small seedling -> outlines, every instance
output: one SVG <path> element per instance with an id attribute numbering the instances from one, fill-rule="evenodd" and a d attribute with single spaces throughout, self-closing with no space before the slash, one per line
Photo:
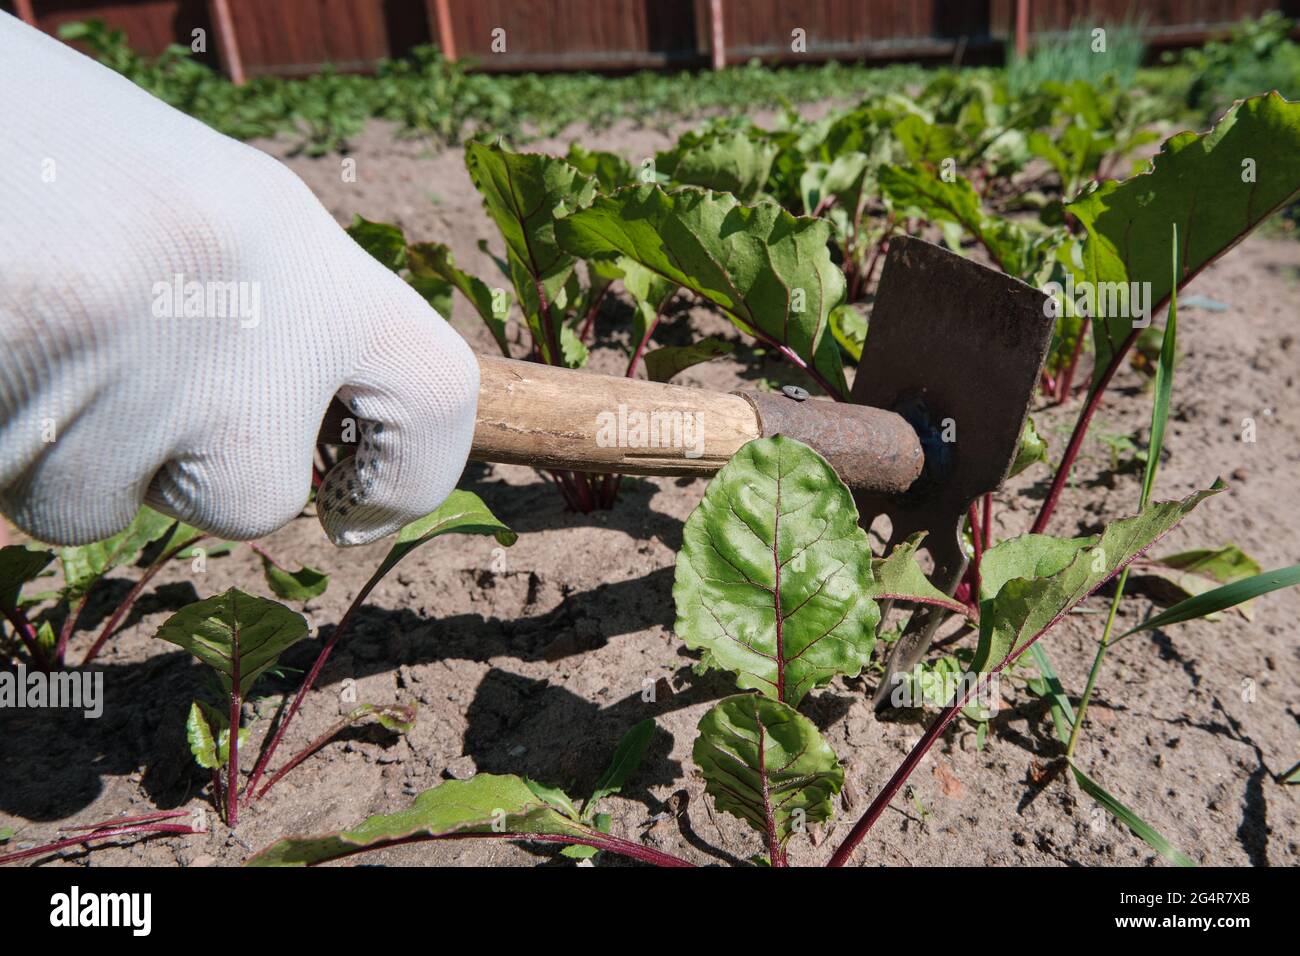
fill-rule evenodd
<path id="1" fill-rule="evenodd" d="M 307 621 L 280 604 L 232 588 L 222 594 L 188 606 L 164 622 L 156 637 L 184 648 L 213 669 L 221 685 L 224 699 L 222 709 L 196 702 L 191 707 L 187 723 L 187 738 L 197 763 L 213 772 L 214 799 L 223 807 L 228 826 L 236 826 L 240 790 L 238 760 L 239 744 L 247 732 L 241 728 L 241 705 L 256 678 L 275 664 L 281 653 L 307 636 Z M 226 769 L 224 783 L 220 771 Z"/>

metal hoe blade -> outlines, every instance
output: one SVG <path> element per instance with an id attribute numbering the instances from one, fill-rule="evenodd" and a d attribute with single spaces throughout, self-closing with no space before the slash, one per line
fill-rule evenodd
<path id="1" fill-rule="evenodd" d="M 1021 433 L 1051 339 L 1054 323 L 1044 306 L 1047 296 L 1025 283 L 922 240 L 907 237 L 891 239 L 851 400 L 898 412 L 917 429 L 927 459 L 920 480 L 901 498 L 861 493 L 856 499 L 864 528 L 883 513 L 891 520 L 890 548 L 917 531 L 928 532 L 924 546 L 934 563 L 929 579 L 940 591 L 952 595 L 968 564 L 961 542 L 962 520 L 973 500 L 1001 485 L 1014 461 Z M 874 702 L 879 710 L 889 705 L 892 691 L 922 658 L 946 612 L 926 605 L 913 612 L 906 631 L 894 647 Z"/>

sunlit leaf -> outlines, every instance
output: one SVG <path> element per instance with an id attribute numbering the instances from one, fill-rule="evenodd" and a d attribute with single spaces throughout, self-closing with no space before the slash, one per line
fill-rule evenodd
<path id="1" fill-rule="evenodd" d="M 1176 848 L 1140 816 L 1085 773 L 1076 765 L 1072 763 L 1071 768 L 1075 778 L 1081 789 L 1132 831 L 1136 835 L 1171 862 L 1180 867 L 1191 867 L 1195 865 L 1193 861 Z"/>
<path id="2" fill-rule="evenodd" d="M 980 673 L 1002 665 L 1176 525 L 1205 498 L 1225 488 L 1218 481 L 1211 489 L 1195 493 L 1179 501 L 1157 502 L 1135 516 L 1118 520 L 1109 525 L 1096 542 L 1079 548 L 1074 541 L 1049 545 L 1047 536 L 1033 536 L 1042 546 L 1023 556 L 1034 561 L 1035 577 L 1018 576 L 1002 582 L 994 597 L 982 599 L 979 642 L 972 668 Z M 985 556 L 986 560 L 995 553 L 996 547 Z M 1076 552 L 1068 558 L 1071 547 Z"/>
<path id="3" fill-rule="evenodd" d="M 372 816 L 354 829 L 307 837 L 290 837 L 274 843 L 249 860 L 248 866 L 302 866 L 315 864 L 416 837 L 435 838 L 477 833 L 509 835 L 524 839 L 545 835 L 560 837 L 601 837 L 600 833 L 568 817 L 534 791 L 522 777 L 479 774 L 466 781 L 450 780 L 419 795 L 410 808 L 390 814 Z"/>
<path id="4" fill-rule="evenodd" d="M 1197 595 L 1175 605 L 1124 633 L 1121 638 L 1138 631 L 1149 630 L 1208 616 L 1269 592 L 1300 584 L 1300 564 L 1256 575 Z"/>
<path id="5" fill-rule="evenodd" d="M 1158 831 L 1071 762 L 1070 769 L 1081 789 L 1128 827 L 1132 832 L 1167 859 L 1179 866 L 1193 866 L 1192 861 L 1174 847 Z M 1048 701 L 1058 738 L 1063 745 L 1068 742 L 1075 717 L 1073 708 L 1040 642 L 1030 647 L 1029 652 L 1042 677 L 1028 682 L 1029 690 Z"/>
<path id="6" fill-rule="evenodd" d="M 1140 580 L 1153 598 L 1168 604 L 1171 590 L 1175 601 L 1189 598 L 1213 589 L 1218 584 L 1227 584 L 1240 579 L 1263 573 L 1263 567 L 1233 543 L 1217 549 L 1198 548 L 1135 562 L 1134 569 L 1142 576 Z M 1248 621 L 1252 616 L 1249 602 L 1234 606 Z"/>
<path id="7" fill-rule="evenodd" d="M 1037 432 L 1032 419 L 1027 417 L 1022 432 L 1014 461 L 1008 474 L 1009 477 L 1019 474 L 1037 462 L 1044 462 L 1048 460 L 1046 442 Z"/>
<path id="8" fill-rule="evenodd" d="M 768 178 L 778 148 L 768 139 L 747 130 L 738 132 L 724 131 L 687 132 L 670 150 L 656 154 L 655 169 L 676 183 L 707 188 L 731 194 L 742 201 L 753 200 L 761 192 Z"/>
<path id="9" fill-rule="evenodd" d="M 197 764 L 206 769 L 224 768 L 229 762 L 230 728 L 228 716 L 217 708 L 200 701 L 193 701 L 186 722 L 187 742 Z M 249 727 L 239 729 L 239 746 L 243 746 L 248 739 Z"/>
<path id="10" fill-rule="evenodd" d="M 1067 207 L 1086 229 L 1083 278 L 1092 283 L 1145 283 L 1152 311 L 1170 295 L 1171 222 L 1177 225 L 1181 251 L 1178 284 L 1184 284 L 1300 192 L 1300 165 L 1293 160 L 1300 151 L 1300 103 L 1290 103 L 1275 92 L 1240 101 L 1207 133 L 1182 132 L 1167 140 L 1147 171 L 1122 182 L 1107 181 L 1089 190 Z M 1094 318 L 1095 384 L 1133 328 L 1133 307 Z"/>
<path id="11" fill-rule="evenodd" d="M 64 572 L 65 588 L 70 595 L 77 596 L 84 595 L 94 583 L 111 570 L 134 559 L 142 549 L 165 534 L 172 526 L 175 520 L 144 506 L 125 530 L 109 538 L 83 546 L 59 548 L 59 558 Z"/>
<path id="12" fill-rule="evenodd" d="M 868 329 L 867 320 L 855 306 L 846 303 L 835 307 L 831 312 L 829 318 L 830 329 L 837 343 L 841 346 L 854 362 L 860 361 L 863 348 Z"/>
<path id="13" fill-rule="evenodd" d="M 595 178 L 602 192 L 610 192 L 622 186 L 631 184 L 636 180 L 631 166 L 624 158 L 612 152 L 586 149 L 576 142 L 572 142 L 564 158 L 568 163 L 584 175 Z"/>
<path id="14" fill-rule="evenodd" d="M 498 296 L 487 284 L 457 268 L 450 247 L 437 243 L 420 243 L 410 247 L 408 254 L 409 265 L 413 280 L 428 275 L 443 280 L 459 291 L 474 308 L 491 333 L 503 355 L 510 357 L 509 347 L 506 338 L 506 323 L 511 301 L 508 293 L 502 290 Z M 451 312 L 443 313 L 449 318 Z"/>
<path id="15" fill-rule="evenodd" d="M 827 248 L 830 225 L 819 219 L 795 218 L 772 202 L 743 206 L 733 196 L 688 188 L 667 193 L 656 186 L 624 188 L 555 223 L 561 245 L 580 258 L 629 258 L 671 283 L 693 291 L 719 307 L 743 331 L 784 347 L 813 367 L 836 395 L 846 394 L 842 363 L 828 330 L 828 313 L 843 297 L 845 285 L 842 270 L 832 262 Z"/>
<path id="16" fill-rule="evenodd" d="M 263 574 L 271 591 L 280 599 L 305 602 L 324 593 L 329 582 L 329 575 L 306 565 L 297 571 L 290 571 L 276 565 L 269 558 L 262 556 Z"/>
<path id="17" fill-rule="evenodd" d="M 705 651 L 705 665 L 732 670 L 738 685 L 796 705 L 807 692 L 838 674 L 855 676 L 870 659 L 879 610 L 866 593 L 872 583 L 871 552 L 851 494 L 827 462 L 805 445 L 782 436 L 751 441 L 715 476 L 684 529 L 673 592 L 677 610 L 676 632 L 689 648 Z"/>
<path id="18" fill-rule="evenodd" d="M 655 731 L 654 719 L 645 719 L 633 726 L 623 737 L 616 748 L 610 764 L 598 780 L 590 796 L 584 805 L 584 816 L 589 818 L 597 803 L 605 797 L 619 792 L 632 774 L 640 765 Z"/>
<path id="19" fill-rule="evenodd" d="M 499 146 L 473 142 L 466 145 L 465 161 L 474 185 L 483 196 L 485 209 L 500 231 L 507 248 L 507 266 L 521 307 L 546 360 L 558 364 L 559 316 L 542 314 L 540 295 L 545 295 L 548 311 L 561 294 L 575 264 L 574 256 L 560 247 L 556 240 L 556 223 L 565 216 L 588 205 L 596 194 L 596 181 L 583 175 L 564 161 L 545 155 L 508 152 Z M 554 345 L 543 332 L 549 323 L 558 339 Z"/>
<path id="20" fill-rule="evenodd" d="M 395 273 L 406 266 L 406 239 L 401 229 L 395 225 L 369 221 L 356 214 L 353 222 L 346 230 L 351 237 L 374 258 Z"/>
<path id="21" fill-rule="evenodd" d="M 159 628 L 156 637 L 181 647 L 215 670 L 226 693 L 230 692 L 237 668 L 240 697 L 244 696 L 258 676 L 274 665 L 283 651 L 307 636 L 307 623 L 303 617 L 277 602 L 249 595 L 234 587 L 225 592 L 187 606 L 173 615 Z"/>

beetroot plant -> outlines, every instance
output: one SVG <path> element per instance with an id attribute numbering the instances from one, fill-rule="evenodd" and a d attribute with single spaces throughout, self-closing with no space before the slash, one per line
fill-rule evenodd
<path id="1" fill-rule="evenodd" d="M 267 740 L 246 785 L 244 799 L 247 804 L 264 796 L 276 782 L 348 725 L 372 718 L 389 730 L 406 733 L 415 718 L 414 705 L 386 706 L 364 704 L 355 709 L 325 735 L 319 737 L 294 756 L 259 789 L 258 784 L 268 769 L 288 726 L 296 715 L 333 651 L 348 632 L 356 613 L 382 579 L 405 557 L 423 544 L 446 534 L 492 535 L 500 545 L 510 547 L 518 537 L 498 520 L 477 496 L 467 491 L 457 490 L 437 510 L 401 528 L 390 550 L 373 574 L 359 590 L 343 616 L 323 643 L 311 667 L 288 707 Z M 231 780 L 236 778 L 232 767 Z"/>
<path id="2" fill-rule="evenodd" d="M 214 798 L 223 809 L 228 826 L 236 826 L 239 797 L 239 745 L 246 732 L 241 726 L 242 704 L 257 677 L 275 665 L 281 653 L 307 636 L 307 623 L 302 616 L 275 602 L 231 588 L 222 594 L 187 606 L 169 619 L 157 632 L 157 637 L 185 649 L 214 670 L 222 690 L 221 708 L 195 701 L 191 708 L 186 726 L 190 748 L 200 766 L 212 771 Z"/>
<path id="3" fill-rule="evenodd" d="M 509 288 L 494 286 L 457 268 L 451 249 L 440 243 L 409 244 L 396 226 L 357 220 L 349 231 L 374 257 L 401 274 L 445 316 L 452 315 L 453 291 L 466 300 L 490 332 L 501 354 L 570 369 L 586 365 L 600 307 L 618 279 L 635 302 L 633 342 L 625 374 L 634 377 L 658 322 L 677 289 L 632 265 L 608 261 L 583 261 L 557 241 L 556 222 L 591 203 L 604 182 L 612 186 L 630 174 L 607 154 L 572 153 L 572 158 L 592 176 L 561 159 L 540 154 L 513 153 L 500 146 L 471 141 L 466 148 L 466 164 L 488 215 L 500 232 L 505 255 L 491 254 Z M 549 472 L 570 508 L 583 512 L 613 507 L 619 484 L 618 477 L 557 470 Z M 523 317 L 524 336 L 513 338 L 507 320 L 515 303 Z"/>
<path id="4" fill-rule="evenodd" d="M 1131 566 L 1172 529 L 1201 502 L 1224 489 L 1220 482 L 1176 501 L 1152 501 L 1176 351 L 1176 291 L 1298 191 L 1300 171 L 1278 153 L 1300 143 L 1300 108 L 1273 95 L 1239 103 L 1210 134 L 1175 136 L 1142 176 L 1089 187 L 1066 207 L 1085 235 L 1029 229 L 986 212 L 983 195 L 968 179 L 937 176 L 935 143 L 956 142 L 914 120 L 898 126 L 912 164 L 882 166 L 875 175 L 896 210 L 959 227 L 1007 271 L 1026 278 L 1077 273 L 1088 294 L 1056 298 L 1073 325 L 1072 360 L 1090 326 L 1098 357 L 1092 387 L 1038 518 L 1029 534 L 993 543 L 988 500 L 972 503 L 968 523 L 973 566 L 958 600 L 931 588 L 915 558 L 920 536 L 874 558 L 848 488 L 812 449 L 779 435 L 751 442 L 718 473 L 684 529 L 674 588 L 678 637 L 699 656 L 698 669 L 730 672 L 740 692 L 715 703 L 701 718 L 692 755 L 716 807 L 742 820 L 760 836 L 763 863 L 785 867 L 791 837 L 831 820 L 845 774 L 832 747 L 800 706 L 834 677 L 855 677 L 872 665 L 883 603 L 936 606 L 963 617 L 978 641 L 956 661 L 965 672 L 939 714 L 830 855 L 828 865 L 844 865 L 945 729 L 1026 655 L 1039 674 L 1025 686 L 1048 702 L 1064 750 L 1061 760 L 1082 790 L 1173 863 L 1191 860 L 1077 764 L 1075 752 Z M 826 257 L 829 226 L 707 190 L 634 184 L 584 202 L 553 223 L 558 245 L 588 262 L 630 262 L 712 304 L 744 331 L 782 352 L 834 398 L 845 394 L 839 348 L 850 349 L 849 322 L 838 335 L 832 317 L 844 303 L 844 271 Z M 427 790 L 411 810 L 372 818 L 355 831 L 279 841 L 256 858 L 258 864 L 315 863 L 381 846 L 479 836 L 588 846 L 666 866 L 685 862 L 635 841 L 585 832 L 564 796 L 513 777 L 484 776 Z M 1171 305 L 1155 369 L 1155 401 L 1139 511 L 1089 536 L 1058 538 L 1043 533 L 1101 395 L 1149 316 Z M 1221 611 L 1300 579 L 1296 567 L 1262 574 L 1223 549 L 1169 557 L 1171 571 L 1196 565 L 1221 587 L 1187 585 L 1190 597 L 1138 628 L 1173 623 Z M 1087 686 L 1075 711 L 1039 641 L 1116 575 L 1120 577 Z M 731 176 L 748 194 L 753 167 L 768 163 L 760 138 L 720 129 L 692 140 L 668 165 L 677 177 Z M 1102 169 L 1093 144 L 1073 135 L 1060 146 L 1063 189 Z M 1149 283 L 1140 310 L 1101 308 L 1101 290 Z M 1021 468 L 1045 457 L 1043 442 L 1029 425 L 1022 439 Z M 795 306 L 793 291 L 822 293 Z M 778 156 L 768 174 L 789 177 Z M 909 688 L 922 704 L 927 696 L 920 682 Z"/>

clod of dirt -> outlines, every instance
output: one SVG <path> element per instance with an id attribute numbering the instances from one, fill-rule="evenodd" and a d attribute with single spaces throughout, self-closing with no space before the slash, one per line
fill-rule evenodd
<path id="1" fill-rule="evenodd" d="M 466 754 L 450 761 L 444 770 L 444 775 L 454 779 L 465 780 L 475 775 L 477 768 L 474 759 Z"/>
<path id="2" fill-rule="evenodd" d="M 940 761 L 933 766 L 932 773 L 938 782 L 943 795 L 952 799 L 960 799 L 966 794 L 966 788 L 947 763 Z"/>

